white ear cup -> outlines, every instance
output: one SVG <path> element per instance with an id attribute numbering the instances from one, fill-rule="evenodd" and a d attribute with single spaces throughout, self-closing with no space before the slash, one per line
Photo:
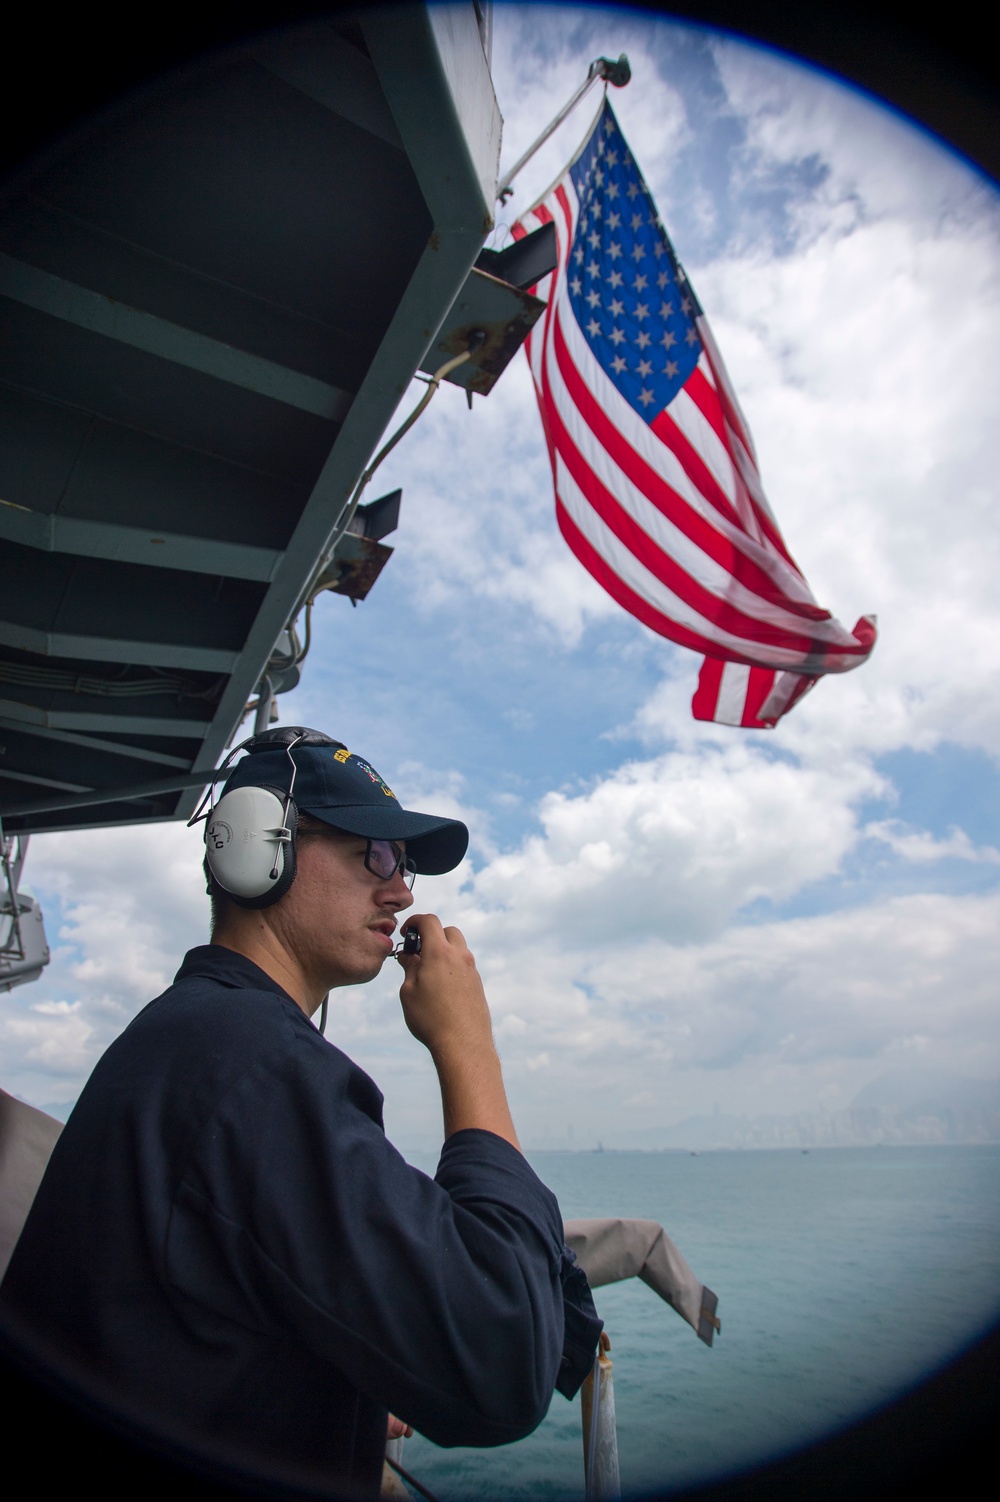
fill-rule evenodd
<path id="1" fill-rule="evenodd" d="M 223 890 L 243 900 L 265 898 L 283 889 L 282 881 L 291 852 L 282 838 L 285 806 L 281 798 L 267 788 L 244 786 L 226 793 L 220 800 L 207 823 L 205 838 L 208 865 L 213 878 Z"/>

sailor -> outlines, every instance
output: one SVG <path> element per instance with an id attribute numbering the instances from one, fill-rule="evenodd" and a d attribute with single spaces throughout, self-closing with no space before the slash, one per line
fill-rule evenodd
<path id="1" fill-rule="evenodd" d="M 523 1158 L 509 1110 L 481 978 L 462 934 L 430 912 L 411 914 L 413 877 L 449 872 L 465 855 L 469 832 L 455 819 L 407 811 L 369 763 L 322 733 L 294 728 L 266 732 L 247 743 L 207 821 L 206 864 L 214 912 L 212 943 L 190 950 L 169 989 L 142 1010 L 99 1061 L 58 1142 L 0 1292 L 0 1317 L 37 1372 L 230 1474 L 350 1496 L 378 1494 L 390 1413 L 440 1445 L 492 1446 L 519 1439 L 538 1426 L 556 1389 L 572 1397 L 592 1365 L 600 1328 L 586 1280 L 564 1247 L 560 1207 Z M 395 952 L 404 973 L 399 997 L 408 1030 L 427 1048 L 436 1069 L 444 1115 L 444 1142 L 434 1179 L 409 1166 L 383 1134 L 381 1094 L 370 1078 L 313 1025 L 331 989 L 372 981 Z M 396 952 L 402 914 L 420 953 Z"/>

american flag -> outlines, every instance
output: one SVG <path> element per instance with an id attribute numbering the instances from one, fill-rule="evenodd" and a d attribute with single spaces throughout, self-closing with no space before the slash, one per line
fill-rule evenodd
<path id="1" fill-rule="evenodd" d="M 649 628 L 705 656 L 692 706 L 694 718 L 769 729 L 825 673 L 847 671 L 867 659 L 876 640 L 874 617 L 865 616 L 850 633 L 817 603 L 787 549 L 762 489 L 752 440 L 706 320 L 677 258 L 607 99 L 581 150 L 554 187 L 512 229 L 518 239 L 544 223 L 555 222 L 559 259 L 556 269 L 535 290 L 549 304 L 526 344 L 552 465 L 559 529 L 579 560 L 610 595 Z"/>

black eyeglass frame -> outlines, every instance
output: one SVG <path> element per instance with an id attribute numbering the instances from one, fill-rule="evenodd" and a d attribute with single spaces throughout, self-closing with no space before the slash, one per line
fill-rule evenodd
<path id="1" fill-rule="evenodd" d="M 412 858 L 407 856 L 397 841 L 368 837 L 364 861 L 366 869 L 380 880 L 390 881 L 397 871 L 401 872 L 405 885 L 412 891 L 416 874 L 416 869 Z M 373 862 L 373 850 L 375 846 L 387 847 L 395 858 L 390 870 L 379 869 Z"/>

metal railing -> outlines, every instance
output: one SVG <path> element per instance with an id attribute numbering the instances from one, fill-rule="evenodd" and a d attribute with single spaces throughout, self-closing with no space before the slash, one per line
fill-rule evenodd
<path id="1" fill-rule="evenodd" d="M 41 910 L 35 898 L 18 888 L 28 845 L 28 838 L 20 835 L 6 836 L 0 823 L 0 991 L 9 991 L 13 986 L 33 981 L 40 976 L 50 957 Z"/>

